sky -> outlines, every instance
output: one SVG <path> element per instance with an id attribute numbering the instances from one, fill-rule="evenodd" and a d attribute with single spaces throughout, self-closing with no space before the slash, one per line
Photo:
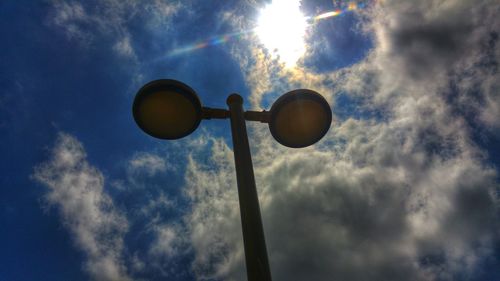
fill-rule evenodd
<path id="1" fill-rule="evenodd" d="M 115 0 L 5 0 L 0 2 L 0 164 L 0 281 L 57 280 L 137 281 L 148 280 L 246 280 L 244 255 L 229 120 L 203 120 L 195 132 L 180 140 L 163 141 L 142 133 L 132 118 L 132 102 L 139 88 L 151 80 L 166 78 L 180 80 L 195 89 L 204 106 L 226 108 L 225 99 L 232 93 L 242 94 L 246 110 L 268 110 L 279 96 L 294 89 L 307 88 L 322 94 L 332 107 L 333 121 L 327 135 L 315 145 L 299 149 L 284 147 L 273 139 L 265 123 L 247 122 L 266 241 L 273 280 L 411 280 L 500 280 L 500 73 L 500 3 L 495 0 L 371 0 L 367 1 L 279 0 L 209 1 Z"/>

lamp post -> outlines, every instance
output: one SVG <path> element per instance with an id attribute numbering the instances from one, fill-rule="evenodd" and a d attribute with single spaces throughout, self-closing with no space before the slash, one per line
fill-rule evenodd
<path id="1" fill-rule="evenodd" d="M 143 131 L 156 138 L 171 140 L 181 138 L 190 134 L 198 127 L 202 119 L 230 119 L 234 153 L 245 256 L 248 281 L 272 281 L 271 277 L 254 175 L 245 121 L 258 121 L 269 124 L 270 132 L 278 142 L 288 147 L 297 148 L 305 147 L 313 144 L 320 140 L 328 131 L 332 120 L 332 113 L 329 105 L 323 97 L 314 91 L 305 89 L 294 90 L 283 95 L 273 104 L 270 111 L 243 111 L 243 98 L 237 94 L 231 94 L 226 100 L 229 110 L 223 109 L 203 107 L 195 91 L 183 83 L 175 80 L 167 79 L 162 79 L 150 82 L 143 86 L 136 95 L 133 106 L 133 115 L 136 122 Z"/>

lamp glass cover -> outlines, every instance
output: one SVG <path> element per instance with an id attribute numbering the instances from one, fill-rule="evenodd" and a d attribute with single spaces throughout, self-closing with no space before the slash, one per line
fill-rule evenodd
<path id="1" fill-rule="evenodd" d="M 178 81 L 164 79 L 154 81 L 147 84 L 139 91 L 134 102 L 133 110 L 134 118 L 141 129 L 151 136 L 162 139 L 178 139 L 190 134 L 197 128 L 201 120 L 201 104 L 195 92 L 188 86 Z"/>
<path id="2" fill-rule="evenodd" d="M 313 144 L 320 140 L 329 130 L 332 119 L 332 113 L 328 102 L 318 93 L 310 90 L 302 89 L 289 92 L 278 99 L 273 105 L 271 109 L 271 118 L 269 126 L 272 135 L 277 141 L 286 146 L 296 148 L 305 147 Z"/>

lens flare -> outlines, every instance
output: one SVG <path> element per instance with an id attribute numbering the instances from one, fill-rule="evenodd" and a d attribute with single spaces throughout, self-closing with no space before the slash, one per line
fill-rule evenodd
<path id="1" fill-rule="evenodd" d="M 363 3 L 350 2 L 345 9 L 337 9 L 333 11 L 326 12 L 312 18 L 313 22 L 316 22 L 323 19 L 334 17 L 344 14 L 351 11 L 357 10 L 364 7 Z"/>
<path id="2" fill-rule="evenodd" d="M 205 48 L 210 46 L 214 46 L 223 44 L 227 43 L 232 40 L 236 40 L 240 38 L 245 34 L 252 32 L 253 31 L 244 31 L 242 32 L 235 32 L 213 37 L 208 40 L 199 42 L 179 48 L 172 50 L 167 56 L 169 57 L 176 56 L 187 53 L 197 50 Z"/>

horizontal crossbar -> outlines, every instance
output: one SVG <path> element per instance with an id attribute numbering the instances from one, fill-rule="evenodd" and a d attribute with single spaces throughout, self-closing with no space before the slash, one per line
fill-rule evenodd
<path id="1" fill-rule="evenodd" d="M 203 107 L 203 111 L 202 116 L 203 119 L 226 119 L 230 118 L 230 113 L 228 110 L 215 108 Z M 248 111 L 244 112 L 244 116 L 245 120 L 250 121 L 258 121 L 264 123 L 269 123 L 270 117 L 270 112 L 264 110 L 262 111 Z"/>

